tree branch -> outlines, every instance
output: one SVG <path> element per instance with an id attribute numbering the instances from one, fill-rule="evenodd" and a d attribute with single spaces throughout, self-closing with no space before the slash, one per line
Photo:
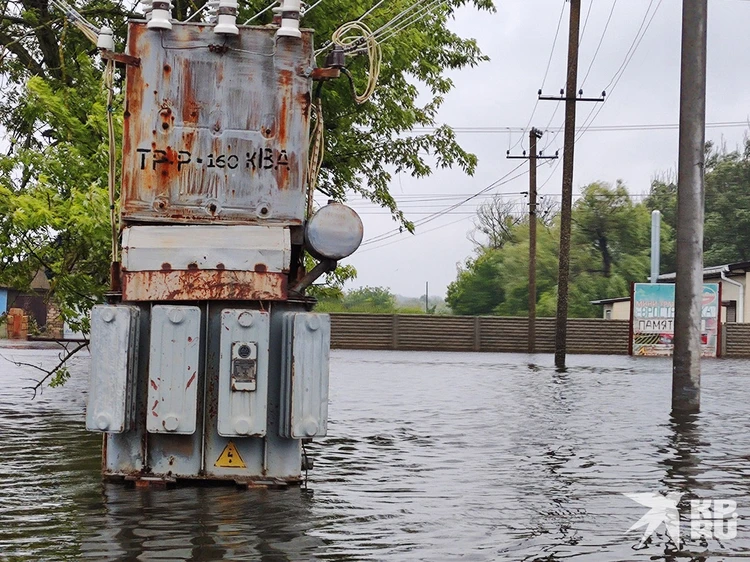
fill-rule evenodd
<path id="1" fill-rule="evenodd" d="M 38 365 L 29 363 L 16 361 L 0 355 L 3 358 L 19 367 L 26 366 L 42 371 L 45 375 L 40 379 L 33 379 L 35 384 L 25 388 L 31 391 L 33 400 L 41 390 L 44 383 L 56 374 L 57 374 L 65 367 L 65 363 L 77 353 L 88 346 L 89 341 L 85 340 L 70 351 L 65 344 L 61 343 L 64 351 L 59 354 L 59 362 L 51 369 L 46 369 Z"/>

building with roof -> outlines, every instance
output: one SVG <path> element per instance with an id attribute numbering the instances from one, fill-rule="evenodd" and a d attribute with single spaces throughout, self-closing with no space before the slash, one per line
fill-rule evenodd
<path id="1" fill-rule="evenodd" d="M 750 270 L 750 262 L 745 261 L 704 268 L 703 274 L 705 282 L 718 283 L 721 287 L 722 305 L 721 318 L 722 322 L 750 323 Z M 620 320 L 630 320 L 630 296 L 592 300 L 591 304 L 602 306 L 602 315 L 603 319 Z M 674 283 L 676 278 L 676 272 L 662 274 L 658 278 L 658 283 Z"/>

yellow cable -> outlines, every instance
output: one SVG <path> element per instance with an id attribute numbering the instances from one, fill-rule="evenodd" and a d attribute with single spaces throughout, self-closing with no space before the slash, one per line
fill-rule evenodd
<path id="1" fill-rule="evenodd" d="M 382 56 L 381 48 L 369 27 L 363 23 L 354 21 L 344 24 L 335 31 L 330 39 L 332 43 L 341 47 L 346 51 L 363 49 L 367 54 L 369 62 L 368 81 L 363 93 L 359 94 L 355 90 L 353 95 L 356 103 L 361 104 L 367 101 L 375 91 L 381 66 Z"/>

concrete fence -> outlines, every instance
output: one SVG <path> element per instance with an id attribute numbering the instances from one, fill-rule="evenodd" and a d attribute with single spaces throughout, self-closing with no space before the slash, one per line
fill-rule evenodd
<path id="1" fill-rule="evenodd" d="M 723 325 L 723 344 L 723 355 L 728 358 L 745 358 L 750 357 L 750 324 L 742 323 L 727 323 Z"/>
<path id="2" fill-rule="evenodd" d="M 417 350 L 507 352 L 526 352 L 528 347 L 528 323 L 526 318 L 510 317 L 480 317 L 429 315 L 400 315 L 331 313 L 332 327 L 332 347 L 342 349 Z M 568 349 L 569 353 L 627 354 L 629 326 L 627 321 L 595 319 L 569 319 L 568 324 Z M 536 348 L 539 353 L 554 353 L 555 322 L 554 318 L 539 318 L 536 325 L 537 343 Z"/>
<path id="3" fill-rule="evenodd" d="M 331 315 L 332 325 L 332 347 L 341 349 L 408 350 L 443 351 L 522 352 L 527 352 L 527 319 L 516 317 L 481 317 L 430 315 L 401 315 L 336 313 Z M 624 355 L 628 353 L 629 321 L 596 319 L 568 319 L 568 352 L 579 354 L 613 354 Z M 750 358 L 750 324 L 728 323 L 723 326 L 722 355 L 728 358 Z M 536 351 L 542 353 L 554 353 L 555 323 L 554 318 L 539 318 L 536 327 L 537 340 Z"/>

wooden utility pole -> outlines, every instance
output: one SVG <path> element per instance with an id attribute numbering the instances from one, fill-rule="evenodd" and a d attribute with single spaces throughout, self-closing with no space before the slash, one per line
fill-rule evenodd
<path id="1" fill-rule="evenodd" d="M 576 95 L 578 71 L 579 36 L 581 0 L 570 0 L 570 17 L 567 82 L 565 92 L 565 116 L 561 216 L 558 279 L 558 291 L 555 346 L 555 366 L 559 369 L 565 369 L 567 344 L 568 287 L 569 279 L 571 232 L 574 155 L 576 127 Z"/>
<path id="2" fill-rule="evenodd" d="M 672 412 L 698 412 L 700 408 L 701 306 L 703 283 L 704 182 L 707 34 L 707 0 L 683 0 L 679 150 L 678 173 L 677 236 L 672 402 Z"/>
<path id="3" fill-rule="evenodd" d="M 537 159 L 556 159 L 559 155 L 545 156 L 537 152 L 537 141 L 544 134 L 538 129 L 532 128 L 529 133 L 530 153 L 527 157 L 525 153 L 521 156 L 512 156 L 508 153 L 507 158 L 514 159 L 529 159 L 530 164 L 529 201 L 529 276 L 528 289 L 529 293 L 528 310 L 528 353 L 535 353 L 536 303 L 536 262 L 537 220 Z"/>
<path id="4" fill-rule="evenodd" d="M 543 135 L 539 130 L 533 127 L 529 133 L 530 151 L 529 216 L 529 278 L 528 289 L 529 293 L 528 308 L 528 353 L 535 353 L 536 304 L 536 257 L 537 223 L 536 209 L 537 205 L 537 139 Z"/>

